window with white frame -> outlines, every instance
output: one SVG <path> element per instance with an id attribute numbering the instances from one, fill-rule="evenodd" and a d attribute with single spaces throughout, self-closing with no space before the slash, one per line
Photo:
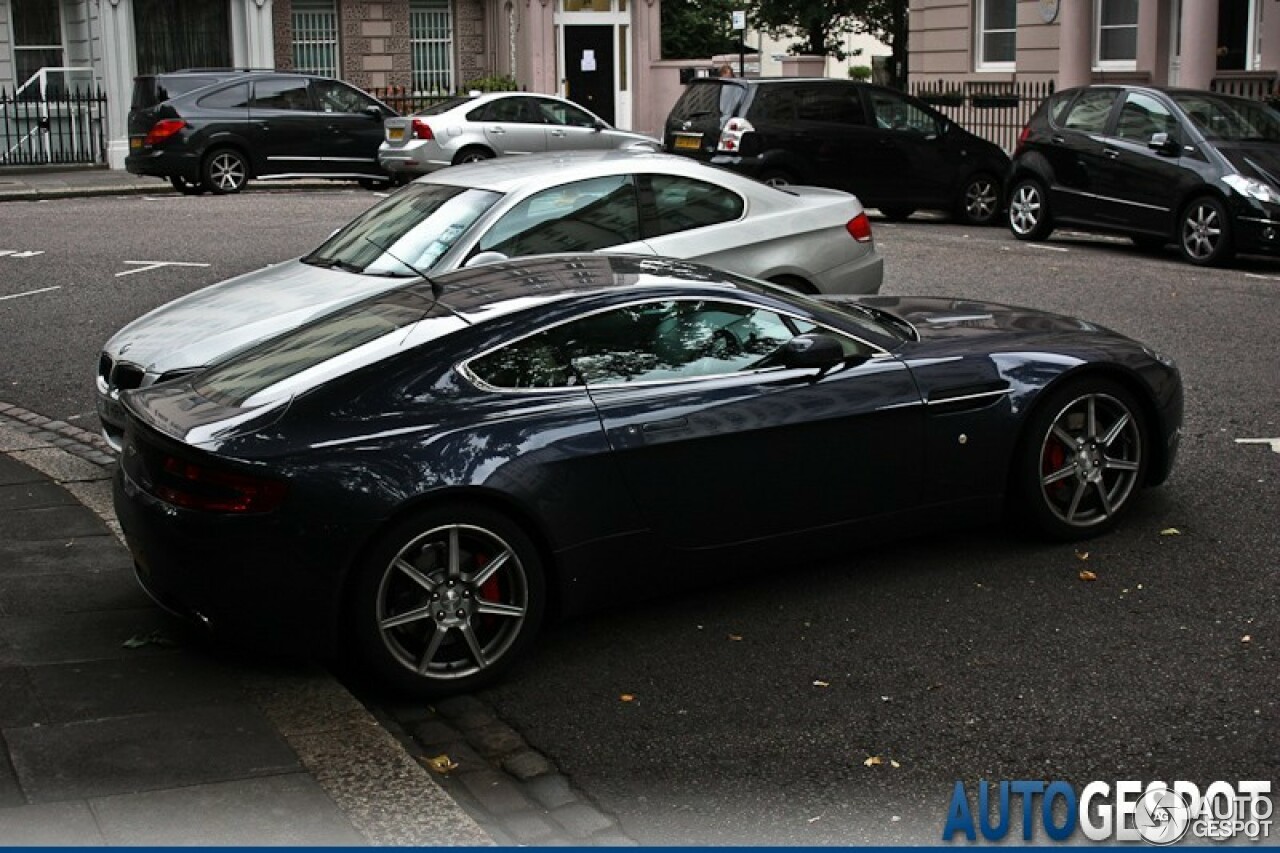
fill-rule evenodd
<path id="1" fill-rule="evenodd" d="M 1016 0 L 979 0 L 976 4 L 977 25 L 976 70 L 1011 70 L 1015 67 L 1016 51 Z"/>
<path id="2" fill-rule="evenodd" d="M 65 66 L 59 4 L 45 0 L 12 0 L 11 9 L 13 42 L 14 78 L 17 85 L 21 86 L 42 68 Z M 27 93 L 35 93 L 34 85 Z"/>
<path id="3" fill-rule="evenodd" d="M 1129 70 L 1136 67 L 1138 6 L 1138 0 L 1099 0 L 1095 7 L 1096 21 L 1096 37 L 1095 66 L 1100 69 L 1112 69 Z"/>
<path id="4" fill-rule="evenodd" d="M 293 71 L 338 77 L 339 58 L 338 41 L 338 17 L 334 0 L 293 0 L 291 17 L 293 36 L 292 47 Z"/>
<path id="5" fill-rule="evenodd" d="M 453 62 L 453 19 L 448 0 L 410 0 L 410 38 L 412 58 L 412 86 L 415 93 L 452 93 L 455 89 Z"/>

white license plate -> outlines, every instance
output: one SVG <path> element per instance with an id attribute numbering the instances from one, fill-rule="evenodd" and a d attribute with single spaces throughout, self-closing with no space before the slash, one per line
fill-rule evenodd
<path id="1" fill-rule="evenodd" d="M 404 136 L 404 132 L 403 128 L 389 128 L 387 132 L 389 142 L 390 141 L 401 141 Z"/>
<path id="2" fill-rule="evenodd" d="M 674 146 L 676 150 L 696 150 L 700 148 L 701 144 L 702 134 L 696 135 L 676 135 Z"/>

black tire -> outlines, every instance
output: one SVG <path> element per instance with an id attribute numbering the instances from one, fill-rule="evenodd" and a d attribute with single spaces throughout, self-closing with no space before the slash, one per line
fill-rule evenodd
<path id="1" fill-rule="evenodd" d="M 1038 402 L 1025 427 L 1014 462 L 1011 507 L 1040 534 L 1058 540 L 1082 539 L 1109 531 L 1129 509 L 1146 478 L 1151 445 L 1143 411 L 1133 393 L 1109 379 L 1084 377 L 1068 383 Z"/>
<path id="2" fill-rule="evenodd" d="M 1053 229 L 1051 212 L 1044 187 L 1036 179 L 1024 178 L 1015 183 L 1010 193 L 1008 201 L 1008 222 L 1013 235 L 1018 239 L 1032 241 L 1042 241 L 1048 238 Z"/>
<path id="3" fill-rule="evenodd" d="M 494 153 L 488 149 L 478 146 L 470 146 L 458 152 L 453 159 L 453 165 L 467 163 L 479 162 L 494 158 Z"/>
<path id="4" fill-rule="evenodd" d="M 792 174 L 784 170 L 778 169 L 767 169 L 759 175 L 758 180 L 767 185 L 780 188 L 796 184 L 796 179 Z"/>
<path id="5" fill-rule="evenodd" d="M 1214 196 L 1203 196 L 1192 200 L 1184 209 L 1179 218 L 1178 247 L 1184 259 L 1193 264 L 1201 266 L 1217 266 L 1227 263 L 1235 254 L 1232 224 L 1224 204 Z"/>
<path id="6" fill-rule="evenodd" d="M 239 193 L 247 183 L 249 176 L 249 165 L 244 155 L 232 148 L 219 148 L 206 155 L 202 170 L 203 185 L 209 192 L 218 195 Z"/>
<path id="7" fill-rule="evenodd" d="M 915 212 L 915 208 L 902 206 L 882 206 L 878 208 L 885 219 L 895 222 L 905 221 Z"/>
<path id="8" fill-rule="evenodd" d="M 1167 238 L 1149 235 L 1131 235 L 1130 239 L 1139 250 L 1149 253 L 1160 253 L 1169 242 Z"/>
<path id="9" fill-rule="evenodd" d="M 361 659 L 385 685 L 416 696 L 430 697 L 470 691 L 495 681 L 526 651 L 539 629 L 545 611 L 546 583 L 539 552 L 526 533 L 506 516 L 485 507 L 461 504 L 443 506 L 416 514 L 385 533 L 362 562 L 356 588 L 351 621 Z"/>
<path id="10" fill-rule="evenodd" d="M 1001 183 L 999 178 L 988 173 L 978 173 L 968 178 L 963 187 L 957 202 L 955 213 L 956 219 L 965 224 L 984 227 L 997 224 L 1002 208 Z"/>
<path id="11" fill-rule="evenodd" d="M 183 176 L 169 176 L 169 180 L 173 188 L 184 195 L 199 195 L 204 193 L 205 189 L 202 184 L 188 182 Z"/>

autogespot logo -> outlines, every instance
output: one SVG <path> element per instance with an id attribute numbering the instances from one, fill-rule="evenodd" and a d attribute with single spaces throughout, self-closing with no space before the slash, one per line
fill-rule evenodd
<path id="1" fill-rule="evenodd" d="M 1078 795 L 1074 786 L 1064 781 L 1019 780 L 995 782 L 980 781 L 974 798 L 963 781 L 956 781 L 941 838 L 949 842 L 959 835 L 968 840 L 1000 841 L 1017 828 L 1025 842 L 1037 837 L 1037 826 L 1050 841 L 1067 841 L 1079 832 L 1088 840 L 1100 842 L 1142 840 L 1155 845 L 1169 845 L 1189 837 L 1195 842 L 1224 841 L 1242 836 L 1255 842 L 1270 837 L 1272 809 L 1270 781 L 1213 782 L 1202 791 L 1196 784 L 1179 780 L 1175 783 L 1127 781 L 1087 783 Z"/>

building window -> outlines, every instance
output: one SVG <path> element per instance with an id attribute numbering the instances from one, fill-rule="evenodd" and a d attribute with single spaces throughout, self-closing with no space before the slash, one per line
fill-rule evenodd
<path id="1" fill-rule="evenodd" d="M 412 57 L 412 87 L 416 93 L 452 93 L 455 89 L 453 63 L 453 22 L 448 0 L 410 0 L 410 38 Z"/>
<path id="2" fill-rule="evenodd" d="M 1011 70 L 1015 67 L 1016 51 L 1016 0 L 977 0 L 977 61 L 976 66 L 978 70 Z"/>
<path id="3" fill-rule="evenodd" d="M 196 67 L 227 67 L 231 65 L 229 6 L 224 0 L 134 0 L 133 11 L 138 74 L 152 74 Z"/>
<path id="4" fill-rule="evenodd" d="M 59 5 L 45 0 L 12 0 L 11 14 L 12 18 L 14 66 L 14 77 L 18 87 L 23 85 L 42 68 L 64 66 L 64 58 Z M 54 75 L 50 82 L 55 89 L 61 85 L 61 75 Z M 34 85 L 23 94 L 39 95 L 38 84 Z"/>
<path id="5" fill-rule="evenodd" d="M 338 77 L 338 19 L 335 3 L 331 0 L 293 0 L 291 17 L 293 36 L 292 48 L 293 70 L 300 72 L 333 77 Z"/>
<path id="6" fill-rule="evenodd" d="M 1129 70 L 1136 67 L 1138 0 L 1101 0 L 1096 6 L 1097 24 L 1096 53 L 1096 68 Z"/>

